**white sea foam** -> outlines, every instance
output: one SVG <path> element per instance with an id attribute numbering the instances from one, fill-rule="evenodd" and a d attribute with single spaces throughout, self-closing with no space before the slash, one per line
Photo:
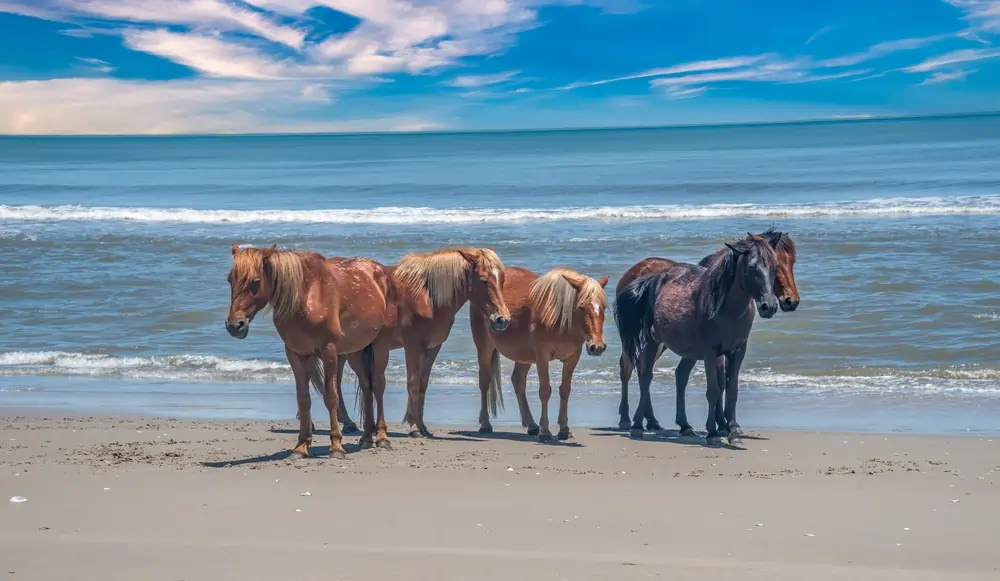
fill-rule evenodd
<path id="1" fill-rule="evenodd" d="M 1000 214 L 1000 195 L 908 198 L 881 198 L 853 201 L 800 204 L 729 204 L 618 206 L 585 206 L 550 209 L 538 208 L 473 208 L 383 207 L 367 209 L 263 210 L 202 210 L 187 208 L 110 207 L 69 205 L 55 206 L 24 205 L 20 206 L 0 205 L 0 221 L 109 221 L 187 223 L 277 223 L 444 224 L 586 220 L 613 221 L 718 219 L 723 218 L 834 218 L 841 217 Z"/>
<path id="2" fill-rule="evenodd" d="M 189 355 L 131 357 L 63 352 L 10 352 L 0 354 L 0 375 L 46 375 L 101 376 L 145 380 L 241 382 L 274 382 L 292 384 L 292 376 L 287 362 L 255 359 L 230 359 L 213 356 Z M 979 366 L 953 366 L 944 368 L 916 370 L 884 368 L 858 368 L 834 370 L 821 374 L 803 374 L 780 372 L 766 368 L 746 369 L 741 375 L 741 382 L 746 388 L 789 389 L 817 392 L 846 392 L 965 395 L 969 394 L 1000 397 L 1000 368 Z M 619 389 L 618 364 L 609 361 L 579 366 L 574 376 L 574 385 L 589 392 L 615 392 Z M 441 359 L 435 365 L 431 383 L 441 386 L 447 385 L 473 389 L 479 384 L 475 361 Z M 401 357 L 393 357 L 387 370 L 387 381 L 394 385 L 405 385 L 405 368 Z M 672 369 L 657 368 L 655 383 L 673 391 Z M 692 376 L 689 390 L 699 390 L 704 381 L 700 364 Z M 537 386 L 537 377 L 533 367 L 528 379 L 530 385 Z M 349 371 L 344 385 L 353 386 L 355 379 Z M 503 361 L 504 377 L 509 376 L 510 362 Z M 553 371 L 553 381 L 557 381 L 559 370 L 557 366 Z M 632 390 L 637 389 L 633 379 Z"/>

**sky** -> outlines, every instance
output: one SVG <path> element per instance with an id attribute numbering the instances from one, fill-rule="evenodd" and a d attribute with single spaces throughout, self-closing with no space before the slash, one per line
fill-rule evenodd
<path id="1" fill-rule="evenodd" d="M 0 0 L 0 134 L 140 134 L 492 130 L 731 123 L 962 113 L 1000 110 L 1000 0 L 840 0 L 833 2 L 794 0 Z"/>

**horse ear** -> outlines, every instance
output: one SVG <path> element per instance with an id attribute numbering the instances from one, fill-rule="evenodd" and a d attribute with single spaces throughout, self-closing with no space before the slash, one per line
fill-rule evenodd
<path id="1" fill-rule="evenodd" d="M 773 248 L 777 248 L 784 232 L 779 232 L 778 231 L 772 240 L 771 240 L 770 244 Z"/>
<path id="2" fill-rule="evenodd" d="M 240 252 L 238 245 L 234 242 L 233 244 L 232 242 L 232 253 L 234 256 Z"/>
<path id="3" fill-rule="evenodd" d="M 267 260 L 275 253 L 276 249 L 276 244 L 271 247 L 263 251 L 262 252 L 262 258 L 265 262 Z"/>
<path id="4" fill-rule="evenodd" d="M 582 281 L 574 277 L 569 276 L 563 272 L 562 276 L 572 287 L 578 291 L 582 288 Z"/>
<path id="5" fill-rule="evenodd" d="M 739 250 L 729 243 L 724 243 L 726 247 L 727 247 L 733 252 L 737 254 L 741 254 Z"/>
<path id="6" fill-rule="evenodd" d="M 468 262 L 473 263 L 477 262 L 478 258 L 477 254 L 473 251 L 468 250 L 464 249 L 459 249 L 458 251 L 462 257 L 466 259 Z"/>
<path id="7" fill-rule="evenodd" d="M 606 287 L 607 284 L 609 280 L 609 276 L 608 275 L 604 275 L 598 282 L 602 288 Z"/>

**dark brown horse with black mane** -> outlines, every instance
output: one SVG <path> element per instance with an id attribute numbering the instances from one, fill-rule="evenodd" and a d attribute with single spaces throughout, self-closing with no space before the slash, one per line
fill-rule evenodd
<path id="1" fill-rule="evenodd" d="M 230 335 L 241 340 L 246 337 L 254 317 L 269 307 L 273 312 L 273 322 L 285 345 L 285 352 L 294 374 L 300 426 L 298 442 L 292 452 L 296 457 L 307 457 L 312 439 L 309 384 L 313 383 L 322 394 L 330 417 L 331 457 L 345 458 L 338 416 L 341 406 L 336 381 L 339 369 L 338 359 L 345 355 L 359 376 L 364 431 L 361 438 L 361 447 L 389 447 L 384 411 L 385 372 L 398 314 L 395 284 L 383 265 L 364 258 L 329 261 L 316 252 L 249 248 L 242 249 L 232 244 L 233 261 L 229 275 L 231 305 L 225 326 Z M 374 409 L 377 404 L 377 423 Z"/>
<path id="2" fill-rule="evenodd" d="M 775 285 L 775 294 L 778 298 L 780 309 L 785 312 L 795 311 L 800 303 L 800 296 L 795 282 L 794 269 L 797 258 L 797 249 L 795 243 L 787 233 L 770 228 L 757 236 L 765 238 L 770 244 L 775 255 L 777 267 Z M 693 435 L 693 430 L 686 420 L 685 393 L 690 374 L 696 362 L 692 360 L 681 359 L 675 371 L 676 393 L 676 421 L 683 435 Z M 670 259 L 651 257 L 638 262 L 627 271 L 618 282 L 616 289 L 616 295 L 627 285 L 641 276 L 665 271 L 679 263 Z M 628 387 L 634 368 L 623 352 L 620 357 L 621 400 L 619 408 L 620 420 L 619 429 L 628 429 L 633 425 L 629 413 Z M 646 430 L 662 430 L 650 404 L 646 411 Z M 712 253 L 698 262 L 701 267 L 707 267 L 716 254 Z M 724 409 L 719 407 L 719 420 L 724 419 Z M 729 425 L 725 425 L 721 432 L 728 432 Z M 738 431 L 737 424 L 731 427 Z M 731 397 L 735 403 L 737 395 Z"/>
<path id="3" fill-rule="evenodd" d="M 708 418 L 705 424 L 710 442 L 719 436 L 718 427 L 735 424 L 735 398 L 719 422 L 718 408 L 722 405 L 721 395 L 726 392 L 728 400 L 736 392 L 739 371 L 746 353 L 746 345 L 756 314 L 769 319 L 780 309 L 774 290 L 777 266 L 772 246 L 764 237 L 751 235 L 746 239 L 730 244 L 713 255 L 707 266 L 677 263 L 664 271 L 642 276 L 625 285 L 617 294 L 614 309 L 624 354 L 639 374 L 641 396 L 632 424 L 632 437 L 642 437 L 642 421 L 651 405 L 649 391 L 655 362 L 665 348 L 690 361 L 704 360 L 707 379 Z M 729 430 L 730 441 L 735 440 L 740 434 Z"/>

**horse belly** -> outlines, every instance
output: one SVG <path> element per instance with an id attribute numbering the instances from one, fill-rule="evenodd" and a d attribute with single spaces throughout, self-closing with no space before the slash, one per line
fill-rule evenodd
<path id="1" fill-rule="evenodd" d="M 499 333 L 489 331 L 491 339 L 498 352 L 506 358 L 519 363 L 535 363 L 535 351 L 530 337 L 525 337 L 521 334 L 509 335 L 512 329 L 508 329 Z"/>

